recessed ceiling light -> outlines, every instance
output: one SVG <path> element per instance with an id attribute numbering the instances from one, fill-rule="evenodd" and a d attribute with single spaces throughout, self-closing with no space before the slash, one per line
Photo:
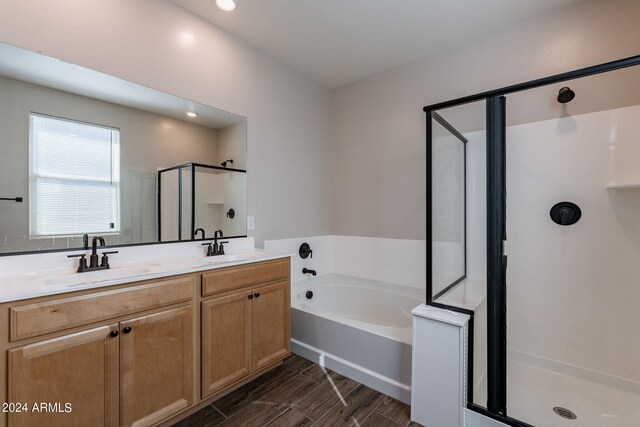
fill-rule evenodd
<path id="1" fill-rule="evenodd" d="M 233 0 L 216 0 L 216 5 L 221 9 L 224 11 L 233 11 L 236 7 L 236 2 Z"/>
<path id="2" fill-rule="evenodd" d="M 190 117 L 197 117 L 198 115 L 198 113 L 192 111 L 188 111 L 187 113 L 186 111 L 186 115 Z"/>

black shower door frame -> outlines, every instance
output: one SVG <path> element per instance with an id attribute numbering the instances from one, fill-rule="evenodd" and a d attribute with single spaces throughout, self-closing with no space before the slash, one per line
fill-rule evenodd
<path id="1" fill-rule="evenodd" d="M 467 408 L 511 426 L 520 427 L 533 427 L 530 425 L 507 415 L 507 296 L 506 279 L 507 257 L 504 250 L 506 239 L 506 95 L 575 79 L 640 65 L 640 55 L 630 57 L 559 74 L 426 106 L 422 109 L 426 113 L 427 215 L 427 251 L 426 264 L 427 268 L 426 299 L 428 305 L 468 314 L 471 316 L 470 329 L 468 336 L 468 383 Z M 473 403 L 472 389 L 473 343 L 473 312 L 468 310 L 434 301 L 431 276 L 433 251 L 432 228 L 432 193 L 431 189 L 432 165 L 432 119 L 439 110 L 483 100 L 486 102 L 486 179 L 487 241 L 487 407 L 485 408 Z"/>

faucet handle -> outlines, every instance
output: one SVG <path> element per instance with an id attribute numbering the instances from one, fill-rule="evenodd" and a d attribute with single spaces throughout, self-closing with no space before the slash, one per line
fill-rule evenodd
<path id="1" fill-rule="evenodd" d="M 104 251 L 106 252 L 102 252 L 102 257 L 100 266 L 110 268 L 109 266 L 108 255 L 115 254 L 116 254 L 120 251 Z"/>
<path id="2" fill-rule="evenodd" d="M 222 255 L 226 252 L 224 252 L 224 248 L 223 244 L 230 243 L 227 241 L 221 241 L 223 242 L 219 242 L 218 251 L 217 253 L 220 255 Z"/>
<path id="3" fill-rule="evenodd" d="M 86 254 L 82 253 L 84 254 L 78 254 L 68 255 L 67 258 L 74 258 L 78 257 L 79 261 L 78 266 L 76 271 L 79 273 L 83 272 L 87 269 L 87 265 Z"/>
<path id="4" fill-rule="evenodd" d="M 207 242 L 209 243 L 204 243 L 200 244 L 203 246 L 207 246 L 207 255 L 205 256 L 212 256 L 213 254 L 213 242 Z"/>

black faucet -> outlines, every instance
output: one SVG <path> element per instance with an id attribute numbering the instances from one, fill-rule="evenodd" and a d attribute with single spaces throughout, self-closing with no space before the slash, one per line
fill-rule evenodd
<path id="1" fill-rule="evenodd" d="M 305 268 L 303 268 L 302 271 L 303 274 L 313 274 L 311 275 L 316 276 L 317 274 L 316 270 L 309 269 Z"/>
<path id="2" fill-rule="evenodd" d="M 100 243 L 100 246 L 105 246 L 105 241 L 103 237 L 101 236 L 94 236 L 92 240 L 92 252 L 90 256 L 90 261 L 89 268 L 94 268 L 98 266 L 99 258 L 97 251 L 97 244 Z"/>
<path id="3" fill-rule="evenodd" d="M 90 257 L 90 262 L 87 266 L 86 254 L 82 254 L 68 255 L 68 258 L 80 257 L 79 262 L 76 272 L 80 273 L 99 270 L 110 269 L 108 255 L 118 253 L 118 251 L 109 251 L 102 252 L 102 257 L 100 260 L 98 252 L 97 254 L 98 242 L 101 246 L 105 246 L 105 239 L 101 236 L 94 236 L 92 240 L 92 251 Z M 86 250 L 88 244 L 88 235 L 83 235 L 83 241 Z"/>
<path id="4" fill-rule="evenodd" d="M 212 242 L 202 244 L 203 246 L 207 246 L 207 251 L 206 256 L 210 256 L 223 255 L 225 254 L 223 244 L 229 241 L 218 242 L 218 238 L 223 238 L 223 233 L 221 229 L 216 229 L 214 232 L 214 241 Z"/>
<path id="5" fill-rule="evenodd" d="M 197 237 L 198 232 L 201 232 L 202 237 L 200 238 L 205 239 L 205 230 L 203 228 L 199 228 L 195 230 L 194 235 Z"/>

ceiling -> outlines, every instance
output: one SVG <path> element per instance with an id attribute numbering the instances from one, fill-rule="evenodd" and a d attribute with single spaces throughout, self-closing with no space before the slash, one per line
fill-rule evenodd
<path id="1" fill-rule="evenodd" d="M 177 4 L 258 48 L 328 88 L 335 88 L 383 71 L 415 61 L 499 28 L 525 20 L 539 14 L 575 3 L 581 0 L 267 0 L 237 0 L 238 6 L 234 12 L 224 12 L 216 7 L 214 0 L 172 0 Z"/>

